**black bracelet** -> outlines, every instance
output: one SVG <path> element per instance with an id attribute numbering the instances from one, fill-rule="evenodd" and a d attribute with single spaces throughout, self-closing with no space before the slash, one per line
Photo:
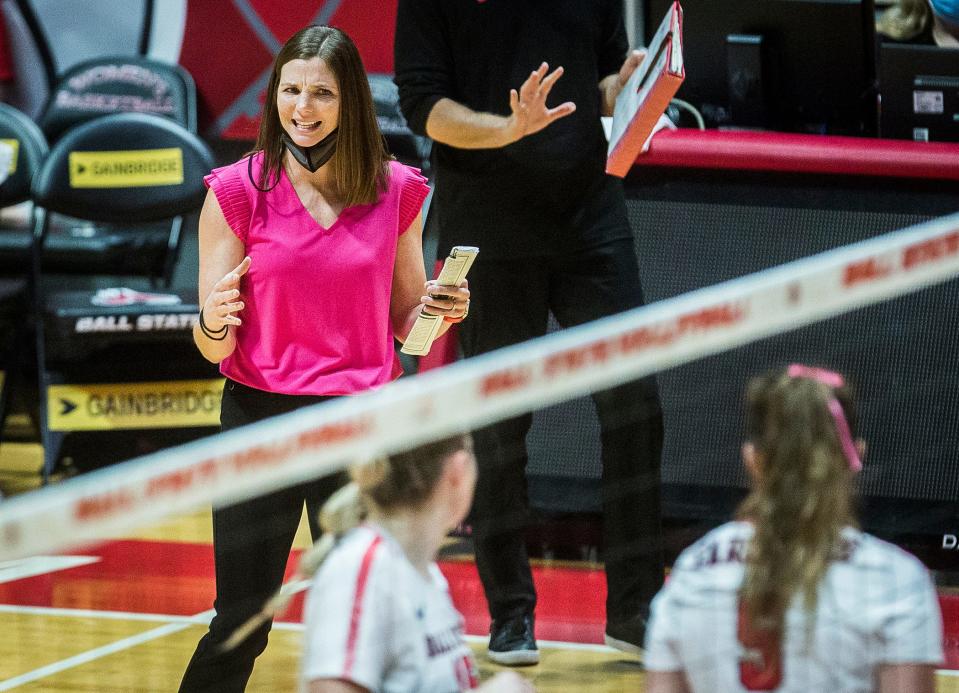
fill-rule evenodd
<path id="1" fill-rule="evenodd" d="M 228 325 L 224 325 L 220 330 L 214 331 L 210 330 L 206 325 L 203 316 L 203 310 L 201 307 L 199 314 L 199 325 L 202 333 L 209 339 L 216 341 L 221 341 L 225 339 L 228 333 Z"/>

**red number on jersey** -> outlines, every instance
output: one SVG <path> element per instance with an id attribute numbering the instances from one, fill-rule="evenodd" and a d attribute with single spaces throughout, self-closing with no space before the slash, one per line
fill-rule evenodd
<path id="1" fill-rule="evenodd" d="M 738 613 L 737 638 L 747 654 L 739 661 L 740 681 L 748 691 L 771 691 L 779 687 L 782 681 L 782 656 L 781 641 L 771 631 L 752 628 L 746 619 L 744 605 L 740 603 Z"/>

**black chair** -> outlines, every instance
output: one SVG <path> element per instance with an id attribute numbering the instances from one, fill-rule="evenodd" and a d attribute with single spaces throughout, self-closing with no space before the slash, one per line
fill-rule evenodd
<path id="1" fill-rule="evenodd" d="M 192 327 L 198 312 L 194 290 L 159 294 L 116 287 L 103 290 L 60 291 L 61 284 L 40 265 L 52 212 L 94 222 L 118 223 L 117 234 L 126 231 L 135 236 L 140 225 L 191 216 L 201 205 L 206 193 L 202 178 L 214 165 L 213 155 L 206 143 L 171 120 L 160 116 L 127 113 L 100 117 L 68 130 L 52 148 L 31 186 L 34 204 L 47 211 L 32 252 L 38 288 L 35 301 L 41 436 L 44 448 L 44 479 L 48 479 L 62 455 L 66 432 L 87 431 L 92 438 L 77 434 L 77 451 L 98 458 L 93 466 L 149 451 L 149 444 L 135 440 L 125 449 L 116 435 L 106 447 L 99 438 L 103 431 L 189 428 L 188 436 L 196 437 L 198 426 L 214 425 L 219 394 L 205 384 L 216 372 L 192 346 Z M 176 246 L 162 264 L 144 263 L 136 247 L 115 255 L 112 276 L 155 276 L 175 260 Z M 204 391 L 177 398 L 157 383 L 186 378 Z M 165 416 L 177 410 L 187 414 L 200 398 L 207 417 L 197 424 L 198 418 Z M 176 436 L 164 434 L 160 446 L 179 441 Z M 147 382 L 146 389 L 133 384 Z"/>
<path id="2" fill-rule="evenodd" d="M 4 215 L 0 220 L 0 240 L 10 235 L 25 237 L 28 241 L 40 233 L 44 216 L 44 210 L 22 204 L 30 200 L 32 181 L 48 151 L 47 142 L 37 125 L 23 113 L 9 105 L 0 102 L 0 141 L 13 148 L 13 157 L 6 177 L 0 185 L 0 209 L 6 209 L 20 205 L 21 215 Z M 30 309 L 33 274 L 28 261 L 17 265 L 0 269 L 0 435 L 3 431 L 10 396 L 29 350 L 29 337 L 33 314 Z"/>
<path id="3" fill-rule="evenodd" d="M 197 123 L 196 87 L 192 78 L 181 66 L 156 61 L 140 56 L 102 56 L 76 64 L 58 77 L 38 122 L 48 142 L 53 145 L 72 128 L 99 117 L 126 112 L 146 113 L 169 119 L 195 134 Z M 45 272 L 66 275 L 110 275 L 121 258 L 134 254 L 145 267 L 141 273 L 152 277 L 157 287 L 170 286 L 174 269 L 172 264 L 164 264 L 161 271 L 155 271 L 157 266 L 172 256 L 170 247 L 178 244 L 183 230 L 180 222 L 167 223 L 165 219 L 150 225 L 140 225 L 135 234 L 125 227 L 125 218 L 114 222 L 83 220 L 55 214 L 51 219 L 42 257 Z M 30 235 L 23 233 L 0 238 L 0 268 L 22 266 L 28 261 L 31 245 Z"/>
<path id="4" fill-rule="evenodd" d="M 0 12 L 5 30 L 6 49 L 16 78 L 4 87 L 4 100 L 35 121 L 40 115 L 56 80 L 55 62 L 47 35 L 40 22 L 32 0 L 0 0 Z"/>
<path id="5" fill-rule="evenodd" d="M 124 112 L 146 113 L 168 118 L 195 134 L 197 130 L 197 109 L 195 84 L 190 74 L 179 65 L 159 62 L 142 56 L 104 56 L 78 63 L 59 76 L 46 106 L 38 122 L 50 142 L 54 142 L 72 127 L 100 116 Z"/>

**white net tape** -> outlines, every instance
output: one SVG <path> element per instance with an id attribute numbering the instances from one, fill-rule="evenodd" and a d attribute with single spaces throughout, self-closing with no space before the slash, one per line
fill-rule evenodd
<path id="1" fill-rule="evenodd" d="M 552 404 L 916 290 L 959 275 L 959 213 L 782 265 L 413 377 L 402 379 L 377 391 L 334 400 L 240 429 L 132 460 L 0 503 L 0 560 L 53 551 L 99 539 L 208 504 L 234 502 L 339 470 L 353 461 L 409 448 L 423 442 Z"/>

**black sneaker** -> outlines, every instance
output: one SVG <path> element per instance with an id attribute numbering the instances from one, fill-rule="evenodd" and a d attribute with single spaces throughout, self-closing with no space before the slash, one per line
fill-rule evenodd
<path id="1" fill-rule="evenodd" d="M 646 621 L 640 614 L 629 619 L 614 621 L 607 621 L 604 640 L 606 645 L 627 653 L 633 654 L 642 657 L 646 630 Z"/>
<path id="2" fill-rule="evenodd" d="M 491 631 L 488 655 L 493 662 L 508 666 L 520 666 L 538 664 L 539 660 L 539 654 L 534 635 L 533 617 L 529 614 L 499 621 L 494 620 L 491 626 Z"/>

